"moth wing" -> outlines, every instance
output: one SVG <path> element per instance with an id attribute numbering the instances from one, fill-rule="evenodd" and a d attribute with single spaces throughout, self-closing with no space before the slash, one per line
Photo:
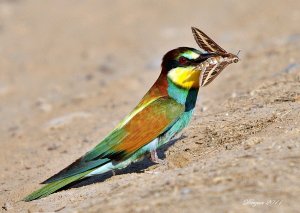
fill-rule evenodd
<path id="1" fill-rule="evenodd" d="M 225 61 L 222 62 L 217 64 L 212 64 L 208 66 L 205 70 L 202 70 L 202 74 L 200 80 L 200 86 L 204 87 L 205 86 L 206 86 L 212 82 L 224 69 L 229 63 Z"/>
<path id="2" fill-rule="evenodd" d="M 226 51 L 216 43 L 208 36 L 205 33 L 198 29 L 194 27 L 192 27 L 192 32 L 195 39 L 200 48 L 210 53 L 212 52 L 227 53 L 227 51 Z"/>

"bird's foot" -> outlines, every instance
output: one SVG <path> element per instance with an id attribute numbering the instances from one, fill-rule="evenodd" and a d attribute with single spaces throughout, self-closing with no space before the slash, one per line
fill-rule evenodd
<path id="1" fill-rule="evenodd" d="M 153 163 L 160 164 L 165 164 L 165 161 L 163 160 L 158 158 L 156 150 L 154 150 L 150 152 L 150 159 Z"/>

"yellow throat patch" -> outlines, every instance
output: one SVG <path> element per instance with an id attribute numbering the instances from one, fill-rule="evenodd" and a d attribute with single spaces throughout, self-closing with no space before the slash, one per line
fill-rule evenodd
<path id="1" fill-rule="evenodd" d="M 169 71 L 168 76 L 169 79 L 175 84 L 181 87 L 186 89 L 195 88 L 199 88 L 199 79 L 201 70 L 195 69 L 195 67 L 177 67 Z"/>

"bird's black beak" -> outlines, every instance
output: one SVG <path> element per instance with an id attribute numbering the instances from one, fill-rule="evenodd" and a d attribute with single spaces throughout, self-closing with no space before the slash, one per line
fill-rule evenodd
<path id="1" fill-rule="evenodd" d="M 217 55 L 214 53 L 205 53 L 203 54 L 202 52 L 198 58 L 194 59 L 193 63 L 194 62 L 196 64 L 202 63 L 203 62 L 209 58 Z"/>

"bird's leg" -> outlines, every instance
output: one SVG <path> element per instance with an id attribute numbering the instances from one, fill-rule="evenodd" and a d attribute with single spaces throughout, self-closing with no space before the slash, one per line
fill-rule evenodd
<path id="1" fill-rule="evenodd" d="M 150 160 L 154 163 L 161 164 L 165 165 L 165 161 L 158 158 L 158 156 L 156 150 L 152 150 L 151 152 L 150 150 Z M 152 174 L 156 174 L 160 172 L 155 171 L 145 171 L 145 173 Z"/>
<path id="2" fill-rule="evenodd" d="M 164 164 L 164 160 L 159 159 L 157 153 L 157 151 L 156 150 L 152 150 L 150 153 L 150 160 L 154 163 L 160 164 Z"/>
<path id="3" fill-rule="evenodd" d="M 156 150 L 152 150 L 150 153 L 150 160 L 154 163 L 158 163 L 159 158 L 158 158 Z"/>
<path id="4" fill-rule="evenodd" d="M 112 171 L 112 175 L 115 176 L 116 174 L 115 170 L 110 170 Z"/>

